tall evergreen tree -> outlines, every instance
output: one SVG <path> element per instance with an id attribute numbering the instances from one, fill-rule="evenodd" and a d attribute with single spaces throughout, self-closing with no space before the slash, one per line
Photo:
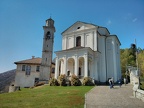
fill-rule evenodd
<path id="1" fill-rule="evenodd" d="M 129 55 L 128 60 L 128 64 L 135 67 L 136 65 L 136 53 L 137 49 L 135 44 L 131 44 L 131 47 L 129 49 Z"/>

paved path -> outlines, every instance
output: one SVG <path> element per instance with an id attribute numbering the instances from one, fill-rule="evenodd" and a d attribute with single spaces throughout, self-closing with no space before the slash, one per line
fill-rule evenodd
<path id="1" fill-rule="evenodd" d="M 118 86 L 116 86 L 112 89 L 109 88 L 109 86 L 98 86 L 94 87 L 91 91 L 86 94 L 85 107 L 86 108 L 144 108 L 144 102 L 142 102 L 142 101 L 138 99 L 133 97 L 132 88 L 133 86 L 129 84 L 125 86 L 123 84 L 121 88 Z"/>

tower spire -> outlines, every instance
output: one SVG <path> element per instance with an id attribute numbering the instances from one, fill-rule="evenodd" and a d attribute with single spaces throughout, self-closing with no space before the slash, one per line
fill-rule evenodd
<path id="1" fill-rule="evenodd" d="M 50 12 L 50 20 L 52 15 Z"/>

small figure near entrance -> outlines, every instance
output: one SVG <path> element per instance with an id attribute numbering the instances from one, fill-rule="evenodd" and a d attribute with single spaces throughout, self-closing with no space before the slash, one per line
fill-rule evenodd
<path id="1" fill-rule="evenodd" d="M 121 79 L 119 78 L 118 82 L 119 86 L 120 88 L 122 84 L 122 83 Z"/>
<path id="2" fill-rule="evenodd" d="M 114 85 L 113 77 L 109 79 L 110 90 L 111 88 L 115 88 L 113 87 Z"/>
<path id="3" fill-rule="evenodd" d="M 126 87 L 126 78 L 124 78 L 124 83 Z"/>

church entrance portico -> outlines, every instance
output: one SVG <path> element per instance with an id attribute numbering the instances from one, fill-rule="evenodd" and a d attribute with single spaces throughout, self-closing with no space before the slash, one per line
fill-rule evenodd
<path id="1" fill-rule="evenodd" d="M 65 74 L 66 76 L 70 76 L 74 74 L 75 75 L 79 77 L 81 80 L 81 78 L 91 76 L 93 72 L 91 71 L 93 71 L 92 60 L 91 58 L 93 57 L 93 53 L 90 48 L 77 48 L 77 47 L 70 50 L 68 51 L 70 52 L 65 51 L 67 50 L 61 51 L 56 52 L 57 56 L 56 58 L 55 75 L 56 80 L 60 74 Z"/>

